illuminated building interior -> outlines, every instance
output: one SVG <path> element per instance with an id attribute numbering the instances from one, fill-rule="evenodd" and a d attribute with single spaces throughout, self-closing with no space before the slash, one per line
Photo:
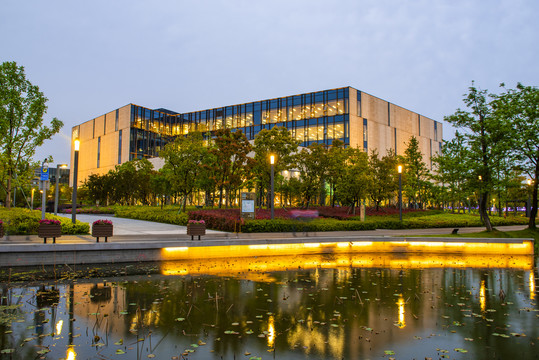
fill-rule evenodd
<path id="1" fill-rule="evenodd" d="M 161 108 L 151 109 L 133 104 L 129 104 L 76 126 L 72 127 L 72 138 L 81 140 L 79 171 L 81 183 L 89 174 L 105 173 L 116 165 L 135 159 L 157 157 L 166 144 L 170 143 L 178 136 L 182 136 L 194 131 L 201 131 L 206 140 L 213 137 L 216 130 L 225 129 L 243 132 L 250 142 L 263 130 L 277 126 L 286 128 L 303 148 L 316 143 L 330 146 L 336 138 L 347 146 L 356 147 L 369 151 L 376 149 L 382 155 L 389 149 L 400 155 L 404 152 L 406 142 L 413 136 L 418 139 L 422 153 L 428 158 L 440 151 L 443 137 L 443 127 L 436 121 L 351 87 L 342 88 L 326 90 L 189 112 L 180 113 Z"/>

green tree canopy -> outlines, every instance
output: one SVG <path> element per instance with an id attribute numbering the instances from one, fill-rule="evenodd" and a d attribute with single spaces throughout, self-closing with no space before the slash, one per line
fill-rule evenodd
<path id="1" fill-rule="evenodd" d="M 31 169 L 30 162 L 35 153 L 36 148 L 42 145 L 45 140 L 49 139 L 61 129 L 63 123 L 56 118 L 52 119 L 50 126 L 45 126 L 43 117 L 47 109 L 46 103 L 47 99 L 37 86 L 32 84 L 26 78 L 23 67 L 18 65 L 14 62 L 5 62 L 0 65 L 0 159 L 3 165 L 0 169 L 4 172 L 1 177 L 6 180 L 1 183 L 6 193 L 6 207 L 11 207 L 11 196 L 13 180 L 25 170 Z"/>
<path id="2" fill-rule="evenodd" d="M 183 198 L 182 211 L 185 211 L 187 197 L 196 189 L 197 183 L 197 179 L 202 170 L 202 165 L 208 153 L 208 149 L 204 144 L 201 132 L 191 132 L 184 136 L 180 136 L 176 138 L 174 142 L 167 144 L 164 149 L 160 153 L 160 157 L 165 160 L 164 168 L 173 191 L 179 193 Z"/>
<path id="3" fill-rule="evenodd" d="M 539 88 L 532 86 L 525 86 L 518 83 L 516 89 L 510 89 L 500 95 L 496 96 L 493 104 L 496 116 L 502 121 L 509 120 L 512 130 L 507 137 L 511 144 L 511 150 L 517 163 L 522 169 L 533 181 L 533 186 L 532 190 L 533 198 L 532 202 L 533 204 L 529 222 L 529 229 L 536 229 L 535 217 L 536 219 L 538 209 L 539 167 Z"/>
<path id="4" fill-rule="evenodd" d="M 496 166 L 498 159 L 507 156 L 510 144 L 508 134 L 512 134 L 510 122 L 495 114 L 492 101 L 493 95 L 487 95 L 487 91 L 476 88 L 473 83 L 463 100 L 469 111 L 459 109 L 453 114 L 444 118 L 447 122 L 458 128 L 464 129 L 463 135 L 469 150 L 468 162 L 469 168 L 473 170 L 473 176 L 469 183 L 472 188 L 476 189 L 480 195 L 479 210 L 482 220 L 488 232 L 493 230 L 487 211 L 491 193 L 494 186 L 493 170 Z"/>

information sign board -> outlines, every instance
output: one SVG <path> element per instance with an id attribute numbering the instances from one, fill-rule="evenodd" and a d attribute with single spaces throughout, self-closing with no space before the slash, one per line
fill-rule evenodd
<path id="1" fill-rule="evenodd" d="M 241 194 L 241 215 L 242 219 L 250 220 L 254 220 L 255 218 L 255 204 L 256 194 L 254 193 L 250 193 L 244 192 L 242 193 Z"/>

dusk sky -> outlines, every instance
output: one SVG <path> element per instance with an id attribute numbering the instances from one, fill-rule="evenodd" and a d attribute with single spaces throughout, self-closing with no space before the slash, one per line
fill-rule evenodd
<path id="1" fill-rule="evenodd" d="M 45 123 L 56 117 L 65 123 L 62 132 L 37 151 L 36 161 L 52 154 L 55 163 L 69 163 L 71 127 L 130 103 L 150 108 L 167 108 L 179 113 L 334 88 L 350 86 L 439 121 L 462 106 L 462 97 L 473 80 L 478 87 L 498 93 L 501 81 L 513 89 L 517 82 L 539 86 L 539 0 L 444 1 L 428 0 L 365 0 L 321 1 L 316 0 L 172 1 L 64 1 L 2 0 L 0 10 L 0 61 L 15 61 L 24 67 L 28 79 L 40 88 L 49 100 Z M 454 130 L 444 123 L 444 139 L 451 138 Z"/>

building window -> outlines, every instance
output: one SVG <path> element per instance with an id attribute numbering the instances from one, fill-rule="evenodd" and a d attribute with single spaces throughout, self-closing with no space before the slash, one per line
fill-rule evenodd
<path id="1" fill-rule="evenodd" d="M 395 154 L 397 154 L 397 130 L 398 129 L 394 128 L 394 144 Z"/>
<path id="2" fill-rule="evenodd" d="M 430 165 L 431 171 L 433 167 L 432 162 L 432 139 L 430 139 L 430 155 L 429 159 L 430 161 Z"/>
<path id="3" fill-rule="evenodd" d="M 118 164 L 121 164 L 122 146 L 122 130 L 119 130 L 119 134 L 118 157 Z"/>
<path id="4" fill-rule="evenodd" d="M 418 135 L 421 136 L 421 117 L 418 113 Z"/>
<path id="5" fill-rule="evenodd" d="M 391 105 L 388 101 L 388 126 L 391 126 Z"/>
<path id="6" fill-rule="evenodd" d="M 438 133 L 438 128 L 437 124 L 438 124 L 435 120 L 434 123 L 434 140 L 437 141 L 438 141 L 438 136 L 437 131 Z"/>
<path id="7" fill-rule="evenodd" d="M 116 109 L 115 120 L 115 131 L 118 131 L 119 123 L 119 109 Z"/>
<path id="8" fill-rule="evenodd" d="M 106 113 L 104 116 L 104 123 L 103 130 L 103 134 L 106 134 L 106 122 L 107 118 L 106 117 Z"/>
<path id="9" fill-rule="evenodd" d="M 363 119 L 363 146 L 365 151 L 367 152 L 368 150 L 368 130 L 367 119 Z"/>
<path id="10" fill-rule="evenodd" d="M 95 138 L 95 119 L 93 119 L 93 131 L 92 129 L 93 133 L 92 138 Z"/>
<path id="11" fill-rule="evenodd" d="M 359 91 L 357 91 L 357 116 L 361 117 L 362 116 L 361 105 L 361 92 Z"/>
<path id="12" fill-rule="evenodd" d="M 100 151 L 101 141 L 101 137 L 98 137 L 97 155 L 97 168 L 101 167 L 100 166 Z"/>

